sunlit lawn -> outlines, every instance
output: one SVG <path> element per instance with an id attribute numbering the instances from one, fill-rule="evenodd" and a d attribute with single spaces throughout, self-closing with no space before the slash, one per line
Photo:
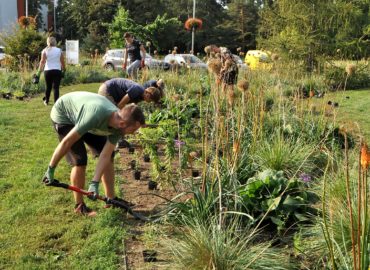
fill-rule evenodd
<path id="1" fill-rule="evenodd" d="M 343 124 L 348 128 L 354 132 L 363 134 L 365 137 L 367 142 L 370 142 L 370 120 L 369 116 L 370 100 L 370 88 L 365 90 L 348 90 L 339 92 L 331 93 L 325 96 L 325 101 L 337 102 L 339 105 L 335 110 L 336 119 L 339 123 Z"/>

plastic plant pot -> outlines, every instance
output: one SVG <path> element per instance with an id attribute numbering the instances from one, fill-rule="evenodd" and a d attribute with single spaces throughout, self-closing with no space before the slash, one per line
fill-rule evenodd
<path id="1" fill-rule="evenodd" d="M 192 176 L 194 177 L 198 177 L 199 175 L 199 171 L 197 170 L 192 170 Z"/>
<path id="2" fill-rule="evenodd" d="M 135 170 L 133 174 L 134 175 L 134 179 L 136 180 L 140 180 L 141 176 L 141 171 L 137 170 Z"/>
<path id="3" fill-rule="evenodd" d="M 130 162 L 130 166 L 133 171 L 136 167 L 136 160 L 131 160 Z"/>
<path id="4" fill-rule="evenodd" d="M 158 183 L 154 181 L 150 180 L 148 183 L 148 188 L 149 190 L 153 190 L 157 189 L 157 187 Z"/>
<path id="5" fill-rule="evenodd" d="M 143 157 L 144 162 L 150 162 L 150 156 L 147 154 L 146 153 Z"/>
<path id="6" fill-rule="evenodd" d="M 156 255 L 157 257 L 157 252 L 154 250 L 143 250 L 143 256 L 144 262 L 153 262 L 157 261 Z"/>

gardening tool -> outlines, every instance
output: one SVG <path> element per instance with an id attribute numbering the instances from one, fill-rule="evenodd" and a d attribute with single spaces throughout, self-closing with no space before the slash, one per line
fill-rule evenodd
<path id="1" fill-rule="evenodd" d="M 130 214 L 136 219 L 144 221 L 151 221 L 153 220 L 136 212 L 132 210 L 132 208 L 125 203 L 121 201 L 107 198 L 108 197 L 98 195 L 96 198 L 107 203 L 123 209 L 127 211 Z M 50 186 L 59 187 L 73 191 L 74 191 L 87 196 L 89 195 L 93 195 L 92 192 L 89 192 L 85 190 L 79 188 L 75 186 L 69 185 L 65 183 L 59 182 L 59 181 L 55 179 L 48 185 Z"/>

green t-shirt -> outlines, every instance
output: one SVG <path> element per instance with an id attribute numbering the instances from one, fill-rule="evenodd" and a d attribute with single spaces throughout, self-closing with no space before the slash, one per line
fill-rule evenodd
<path id="1" fill-rule="evenodd" d="M 58 124 L 65 124 L 74 125 L 81 136 L 88 132 L 100 136 L 108 136 L 109 141 L 113 144 L 116 144 L 122 134 L 120 130 L 109 127 L 108 124 L 109 119 L 113 112 L 120 110 L 116 106 L 105 97 L 94 93 L 86 92 L 72 92 L 67 94 L 66 94 L 59 98 L 53 107 L 50 114 L 52 121 Z"/>

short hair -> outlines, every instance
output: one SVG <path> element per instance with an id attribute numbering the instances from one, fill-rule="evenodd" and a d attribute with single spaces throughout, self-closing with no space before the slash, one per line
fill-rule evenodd
<path id="1" fill-rule="evenodd" d="M 50 46 L 56 46 L 57 44 L 55 37 L 51 36 L 47 38 L 47 45 Z"/>
<path id="2" fill-rule="evenodd" d="M 136 123 L 134 122 L 139 122 L 141 125 L 145 125 L 145 117 L 142 111 L 137 105 L 133 104 L 130 104 L 126 106 L 119 111 L 119 114 L 122 119 L 130 125 Z"/>
<path id="3" fill-rule="evenodd" d="M 128 32 L 125 32 L 123 36 L 125 38 L 133 37 L 132 36 L 132 34 Z"/>
<path id="4" fill-rule="evenodd" d="M 160 89 L 156 87 L 148 87 L 146 90 L 146 91 L 149 95 L 150 98 L 153 102 L 158 103 L 162 97 L 162 94 Z"/>

